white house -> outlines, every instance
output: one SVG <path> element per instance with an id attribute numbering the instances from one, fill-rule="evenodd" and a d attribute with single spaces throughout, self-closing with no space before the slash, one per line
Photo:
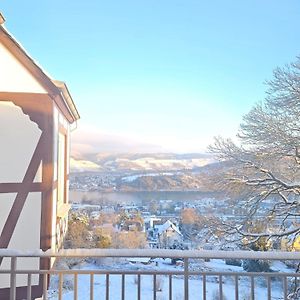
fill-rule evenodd
<path id="1" fill-rule="evenodd" d="M 173 223 L 169 220 L 164 223 L 165 224 L 159 225 L 155 225 L 155 232 L 157 236 L 158 244 L 160 248 L 168 248 L 174 246 L 172 245 L 177 245 L 183 242 L 183 236 L 178 227 Z"/>
<path id="2" fill-rule="evenodd" d="M 68 89 L 65 83 L 50 78 L 7 30 L 4 25 L 4 18 L 0 13 L 0 180 L 0 248 L 8 248 L 22 250 L 32 249 L 55 250 L 60 247 L 67 228 L 69 171 L 70 132 L 71 126 L 80 118 Z M 46 269 L 52 267 L 49 259 L 18 259 L 18 268 L 41 268 Z M 17 276 L 17 299 L 26 299 L 27 276 Z M 0 299 L 8 299 L 10 282 L 9 276 L 0 275 Z M 32 280 L 33 285 L 32 294 L 33 299 L 42 295 L 42 278 L 33 275 Z M 8 259 L 0 257 L 0 270 L 9 268 L 10 263 Z"/>

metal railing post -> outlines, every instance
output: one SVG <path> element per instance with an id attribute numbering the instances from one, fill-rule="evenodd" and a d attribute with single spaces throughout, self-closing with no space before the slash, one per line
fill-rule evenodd
<path id="1" fill-rule="evenodd" d="M 235 300 L 239 300 L 239 278 L 236 274 L 235 277 Z"/>
<path id="2" fill-rule="evenodd" d="M 94 275 L 92 272 L 90 275 L 90 300 L 94 300 Z"/>
<path id="3" fill-rule="evenodd" d="M 109 294 L 110 290 L 109 292 L 110 279 L 109 281 L 110 276 L 107 272 L 106 277 L 106 300 L 109 300 Z"/>
<path id="4" fill-rule="evenodd" d="M 11 257 L 11 261 L 10 276 L 10 300 L 15 300 L 16 298 L 16 275 L 17 261 L 17 257 Z"/>
<path id="5" fill-rule="evenodd" d="M 255 300 L 255 289 L 254 276 L 253 275 L 249 278 L 251 278 L 251 300 Z"/>
<path id="6" fill-rule="evenodd" d="M 223 281 L 222 283 L 223 279 L 222 275 L 219 275 L 219 296 L 221 300 L 223 300 Z"/>
<path id="7" fill-rule="evenodd" d="M 172 275 L 169 275 L 169 300 L 172 300 Z"/>
<path id="8" fill-rule="evenodd" d="M 48 298 L 47 292 L 48 284 L 48 275 L 45 273 L 43 276 L 43 300 L 47 300 Z M 50 279 L 50 274 L 49 276 L 49 281 Z M 31 299 L 32 298 L 28 299 L 31 300 Z"/>
<path id="9" fill-rule="evenodd" d="M 269 275 L 267 278 L 267 294 L 268 300 L 271 300 L 272 297 L 271 294 L 272 296 L 271 291 L 271 279 L 272 279 Z"/>
<path id="10" fill-rule="evenodd" d="M 156 289 L 157 286 L 156 283 L 157 285 L 156 281 L 157 283 L 156 279 L 157 281 L 156 274 L 153 274 L 153 300 L 156 300 Z"/>
<path id="11" fill-rule="evenodd" d="M 58 299 L 61 300 L 63 299 L 62 292 L 63 294 L 63 273 L 60 273 L 59 276 L 59 290 Z"/>
<path id="12" fill-rule="evenodd" d="M 29 273 L 27 277 L 27 300 L 31 300 L 32 299 L 32 295 L 31 297 L 32 293 L 31 291 L 32 279 L 32 275 Z"/>
<path id="13" fill-rule="evenodd" d="M 189 298 L 189 262 L 188 258 L 184 258 L 184 300 L 188 300 Z"/>
<path id="14" fill-rule="evenodd" d="M 74 300 L 78 300 L 78 274 L 74 274 Z"/>
<path id="15" fill-rule="evenodd" d="M 139 273 L 137 276 L 137 282 L 138 286 L 137 291 L 137 299 L 140 300 L 141 298 L 141 276 Z"/>
<path id="16" fill-rule="evenodd" d="M 121 286 L 122 284 L 121 299 L 124 300 L 125 300 L 125 274 L 122 274 L 122 282 Z"/>
<path id="17" fill-rule="evenodd" d="M 206 300 L 206 276 L 204 273 L 202 278 L 203 282 L 203 288 L 202 286 L 203 291 L 202 296 L 203 300 Z"/>

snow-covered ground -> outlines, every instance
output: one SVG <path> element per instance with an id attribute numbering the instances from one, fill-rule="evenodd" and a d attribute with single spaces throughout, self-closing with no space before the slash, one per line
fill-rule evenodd
<path id="1" fill-rule="evenodd" d="M 158 259 L 149 265 L 144 265 L 140 263 L 133 264 L 127 260 L 121 260 L 115 261 L 111 259 L 102 259 L 101 263 L 89 262 L 84 262 L 75 266 L 74 269 L 87 270 L 153 270 L 160 271 L 171 270 L 175 271 L 183 270 L 182 266 L 171 265 L 170 260 Z M 224 271 L 243 272 L 242 267 L 226 265 L 224 261 L 220 260 L 212 260 L 208 262 L 191 261 L 190 270 L 199 271 Z M 202 299 L 203 287 L 202 276 L 190 276 L 189 281 L 189 300 Z M 90 275 L 78 275 L 78 300 L 84 300 L 90 299 Z M 141 299 L 146 300 L 153 299 L 153 275 L 141 275 Z M 121 299 L 121 275 L 109 275 L 109 289 L 110 299 L 115 300 Z M 125 286 L 125 299 L 133 300 L 137 299 L 137 275 L 126 275 Z M 98 300 L 105 299 L 106 291 L 106 275 L 94 275 L 94 298 Z M 207 276 L 206 281 L 206 294 L 208 300 L 217 300 L 216 295 L 218 294 L 219 282 L 217 276 Z M 184 298 L 184 283 L 183 276 L 174 276 L 172 278 L 172 292 L 174 300 L 180 300 Z M 235 284 L 233 276 L 223 276 L 223 287 L 224 299 L 229 300 L 234 299 Z M 255 279 L 255 298 L 260 300 L 267 299 L 267 283 L 265 278 L 261 277 Z M 239 300 L 246 300 L 250 299 L 250 290 L 251 286 L 249 277 L 240 277 L 239 282 Z M 161 286 L 161 291 L 157 291 L 157 300 L 169 299 L 169 280 L 167 276 L 159 275 L 156 277 Z M 63 300 L 74 300 L 74 294 L 72 281 L 74 275 L 67 275 L 65 279 L 63 294 Z M 278 279 L 272 281 L 272 299 L 283 299 L 282 282 Z M 48 294 L 49 300 L 54 300 L 58 299 L 58 291 L 57 293 L 58 280 L 57 276 L 52 276 L 50 287 Z M 286 272 L 290 271 L 282 262 L 276 262 L 272 267 L 275 271 Z"/>

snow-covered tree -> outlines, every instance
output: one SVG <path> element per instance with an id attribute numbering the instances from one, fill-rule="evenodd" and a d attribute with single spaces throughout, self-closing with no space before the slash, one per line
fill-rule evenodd
<path id="1" fill-rule="evenodd" d="M 214 144 L 210 146 L 210 150 L 221 160 L 226 162 L 225 166 L 217 177 L 217 185 L 228 193 L 237 195 L 236 207 L 240 205 L 247 209 L 247 217 L 239 224 L 223 224 L 228 233 L 235 234 L 254 242 L 261 238 L 278 239 L 289 236 L 296 237 L 300 234 L 300 225 L 298 221 L 300 217 L 300 56 L 295 62 L 274 70 L 273 79 L 266 82 L 268 87 L 266 99 L 261 103 L 255 105 L 249 113 L 244 116 L 237 138 L 237 142 L 220 137 L 216 138 Z M 263 219 L 265 224 L 264 230 L 257 232 L 252 231 L 250 226 L 246 226 L 254 219 Z M 277 224 L 277 226 L 270 226 L 270 224 Z"/>

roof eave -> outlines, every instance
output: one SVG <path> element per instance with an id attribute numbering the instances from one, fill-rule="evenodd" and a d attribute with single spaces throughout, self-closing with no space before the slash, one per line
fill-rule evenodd
<path id="1" fill-rule="evenodd" d="M 65 82 L 56 80 L 52 80 L 53 84 L 59 89 L 63 97 L 63 99 L 67 107 L 72 115 L 74 119 L 74 121 L 76 121 L 81 118 L 80 117 L 80 116 L 73 100 L 71 95 Z"/>
<path id="2" fill-rule="evenodd" d="M 0 11 L 0 25 L 4 24 L 5 22 L 5 18 L 4 17 L 1 13 Z"/>
<path id="3" fill-rule="evenodd" d="M 7 30 L 4 26 L 0 25 L 0 39 L 5 47 L 9 49 L 12 53 L 20 62 L 40 83 L 50 94 L 58 94 L 59 92 L 58 88 L 55 85 L 47 74 L 43 70 L 31 57 L 21 45 L 17 41 Z"/>
<path id="4" fill-rule="evenodd" d="M 61 81 L 53 80 L 51 78 L 31 57 L 16 39 L 4 28 L 3 24 L 5 20 L 2 14 L 0 12 L 0 39 L 5 47 L 7 47 L 12 53 L 20 62 L 40 83 L 48 92 L 54 99 L 58 96 L 62 99 L 71 116 L 72 116 L 73 122 L 79 119 L 80 116 L 76 108 L 75 104 L 69 91 L 65 83 Z"/>

